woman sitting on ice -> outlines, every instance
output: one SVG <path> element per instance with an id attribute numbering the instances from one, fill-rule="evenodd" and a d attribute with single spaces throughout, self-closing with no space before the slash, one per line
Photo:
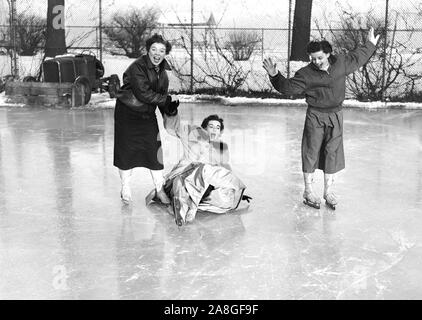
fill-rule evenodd
<path id="1" fill-rule="evenodd" d="M 246 187 L 243 183 L 231 170 L 229 163 L 228 145 L 220 140 L 224 127 L 223 120 L 216 115 L 211 115 L 204 119 L 201 126 L 181 125 L 180 117 L 177 113 L 175 116 L 164 115 L 164 126 L 168 133 L 179 138 L 183 146 L 184 155 L 165 178 L 164 190 L 171 200 L 172 210 L 177 226 L 194 220 L 197 210 L 219 213 L 224 213 L 237 208 L 241 200 L 250 200 L 251 198 L 243 194 Z M 146 198 L 147 205 L 151 200 L 159 202 L 154 189 Z"/>

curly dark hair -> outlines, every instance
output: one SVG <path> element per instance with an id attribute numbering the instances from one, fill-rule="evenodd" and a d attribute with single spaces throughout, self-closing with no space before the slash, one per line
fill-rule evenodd
<path id="1" fill-rule="evenodd" d="M 217 115 L 215 114 L 207 117 L 202 121 L 201 127 L 205 130 L 208 125 L 209 121 L 213 121 L 213 120 L 221 122 L 220 123 L 220 131 L 222 132 L 224 129 L 224 120 Z"/>
<path id="2" fill-rule="evenodd" d="M 147 53 L 152 45 L 152 44 L 157 43 L 161 43 L 165 45 L 166 49 L 166 54 L 169 54 L 172 48 L 172 46 L 170 42 L 166 40 L 160 35 L 156 33 L 155 34 L 146 40 L 146 47 Z"/>
<path id="3" fill-rule="evenodd" d="M 328 41 L 324 40 L 320 40 L 322 41 L 312 41 L 308 43 L 307 48 L 307 52 L 308 54 L 313 53 L 320 51 L 322 51 L 327 54 L 328 53 L 330 53 L 331 54 L 333 50 L 331 45 Z"/>

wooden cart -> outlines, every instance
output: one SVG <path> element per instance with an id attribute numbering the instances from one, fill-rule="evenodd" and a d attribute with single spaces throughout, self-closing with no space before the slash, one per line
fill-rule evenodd
<path id="1" fill-rule="evenodd" d="M 92 54 L 82 54 L 57 56 L 55 58 L 44 60 L 41 66 L 42 74 L 42 82 L 38 82 L 33 76 L 25 76 L 22 81 L 15 81 L 12 79 L 6 81 L 5 92 L 11 102 L 22 103 L 33 105 L 51 105 L 76 107 L 86 105 L 90 100 L 92 91 L 103 90 L 108 91 L 111 98 L 114 98 L 120 87 L 120 81 L 117 75 L 113 74 L 108 77 L 102 77 L 104 74 L 104 67 L 100 61 Z"/>
<path id="2" fill-rule="evenodd" d="M 21 103 L 29 105 L 50 106 L 76 107 L 85 105 L 85 94 L 86 96 L 85 88 L 77 83 L 32 82 L 12 81 L 7 81 L 5 85 L 5 93 L 9 101 L 13 103 Z"/>

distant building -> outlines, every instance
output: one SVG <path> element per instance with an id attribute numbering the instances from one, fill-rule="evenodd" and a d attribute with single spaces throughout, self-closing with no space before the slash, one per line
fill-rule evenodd
<path id="1" fill-rule="evenodd" d="M 190 13 L 183 15 L 172 13 L 174 14 L 163 14 L 159 20 L 160 27 L 168 40 L 172 41 L 173 48 L 183 48 L 186 44 L 183 40 L 183 35 L 179 34 L 180 30 L 189 29 L 191 25 L 191 18 Z M 202 47 L 210 42 L 210 35 L 208 31 L 216 26 L 216 22 L 214 16 L 212 12 L 206 15 L 202 13 L 194 13 L 193 25 L 196 29 L 194 39 L 194 47 Z M 178 29 L 176 33 L 172 32 L 173 27 L 175 30 Z M 205 31 L 204 35 L 201 31 Z"/>
<path id="2" fill-rule="evenodd" d="M 191 26 L 191 18 L 190 13 L 187 15 L 180 15 L 174 13 L 170 14 L 166 14 L 162 16 L 159 20 L 161 27 L 176 27 Z M 210 13 L 207 18 L 201 13 L 194 13 L 194 21 L 193 26 L 212 27 L 216 25 L 216 22 L 213 13 Z"/>

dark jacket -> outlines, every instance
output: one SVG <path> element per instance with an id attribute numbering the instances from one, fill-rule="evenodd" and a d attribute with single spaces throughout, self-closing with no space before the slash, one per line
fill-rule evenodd
<path id="1" fill-rule="evenodd" d="M 305 94 L 306 101 L 309 106 L 324 112 L 332 112 L 340 110 L 345 97 L 345 83 L 347 75 L 355 71 L 366 63 L 375 51 L 376 47 L 369 41 L 362 46 L 346 54 L 329 56 L 330 65 L 329 69 L 325 71 L 320 70 L 312 63 L 298 70 L 293 78 L 287 79 L 279 73 L 275 76 L 270 78 L 271 83 L 277 91 L 288 95 Z"/>
<path id="2" fill-rule="evenodd" d="M 133 110 L 140 112 L 154 113 L 157 106 L 158 106 L 161 112 L 167 112 L 170 104 L 171 98 L 168 94 L 169 81 L 166 70 L 171 70 L 168 62 L 164 59 L 159 66 L 159 72 L 156 71 L 154 66 L 150 60 L 147 54 L 145 54 L 132 63 L 123 74 L 123 84 L 117 95 L 117 99 Z"/>

